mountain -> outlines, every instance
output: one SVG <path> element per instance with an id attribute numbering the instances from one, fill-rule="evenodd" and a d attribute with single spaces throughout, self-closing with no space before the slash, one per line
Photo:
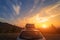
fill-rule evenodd
<path id="1" fill-rule="evenodd" d="M 17 26 L 6 23 L 4 23 L 0 22 L 0 33 L 15 33 L 20 32 L 22 28 L 21 28 Z"/>

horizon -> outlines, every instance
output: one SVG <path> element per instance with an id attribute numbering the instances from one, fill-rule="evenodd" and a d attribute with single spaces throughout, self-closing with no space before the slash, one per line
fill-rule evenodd
<path id="1" fill-rule="evenodd" d="M 44 24 L 39 26 L 34 24 L 32 25 L 36 26 L 34 27 L 38 29 L 41 28 L 45 29 L 54 28 L 60 28 L 60 26 L 56 26 L 52 24 L 48 26 Z M 25 28 L 26 24 L 24 26 L 23 27 L 11 24 L 10 24 L 6 22 L 0 22 L 1 23 L 4 25 L 5 24 L 14 26 L 22 28 Z M 27 23 L 27 24 L 31 24 L 32 23 Z"/>

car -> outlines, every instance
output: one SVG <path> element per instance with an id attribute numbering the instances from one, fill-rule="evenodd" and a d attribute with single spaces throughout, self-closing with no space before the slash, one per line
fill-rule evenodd
<path id="1" fill-rule="evenodd" d="M 33 30 L 35 31 L 29 30 L 25 31 L 27 30 L 24 31 L 23 30 L 17 38 L 17 40 L 46 40 L 44 36 L 39 32 L 41 31 Z"/>
<path id="2" fill-rule="evenodd" d="M 30 23 L 28 26 L 26 25 L 27 26 L 26 29 L 22 30 L 17 38 L 17 40 L 46 40 L 45 37 L 41 33 L 39 30 L 37 30 L 34 27 L 31 27 Z M 30 25 L 30 27 L 28 27 Z M 33 26 L 33 25 L 32 26 Z"/>

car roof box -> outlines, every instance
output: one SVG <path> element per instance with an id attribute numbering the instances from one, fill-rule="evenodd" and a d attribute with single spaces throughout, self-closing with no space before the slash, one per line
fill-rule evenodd
<path id="1" fill-rule="evenodd" d="M 33 24 L 26 24 L 25 27 L 28 28 L 35 28 L 35 25 Z"/>

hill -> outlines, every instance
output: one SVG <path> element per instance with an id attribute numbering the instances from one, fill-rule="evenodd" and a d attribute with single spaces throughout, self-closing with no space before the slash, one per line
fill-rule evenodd
<path id="1" fill-rule="evenodd" d="M 0 22 L 0 33 L 15 33 L 20 32 L 22 28 L 21 28 L 17 26 L 6 23 L 4 23 Z"/>

